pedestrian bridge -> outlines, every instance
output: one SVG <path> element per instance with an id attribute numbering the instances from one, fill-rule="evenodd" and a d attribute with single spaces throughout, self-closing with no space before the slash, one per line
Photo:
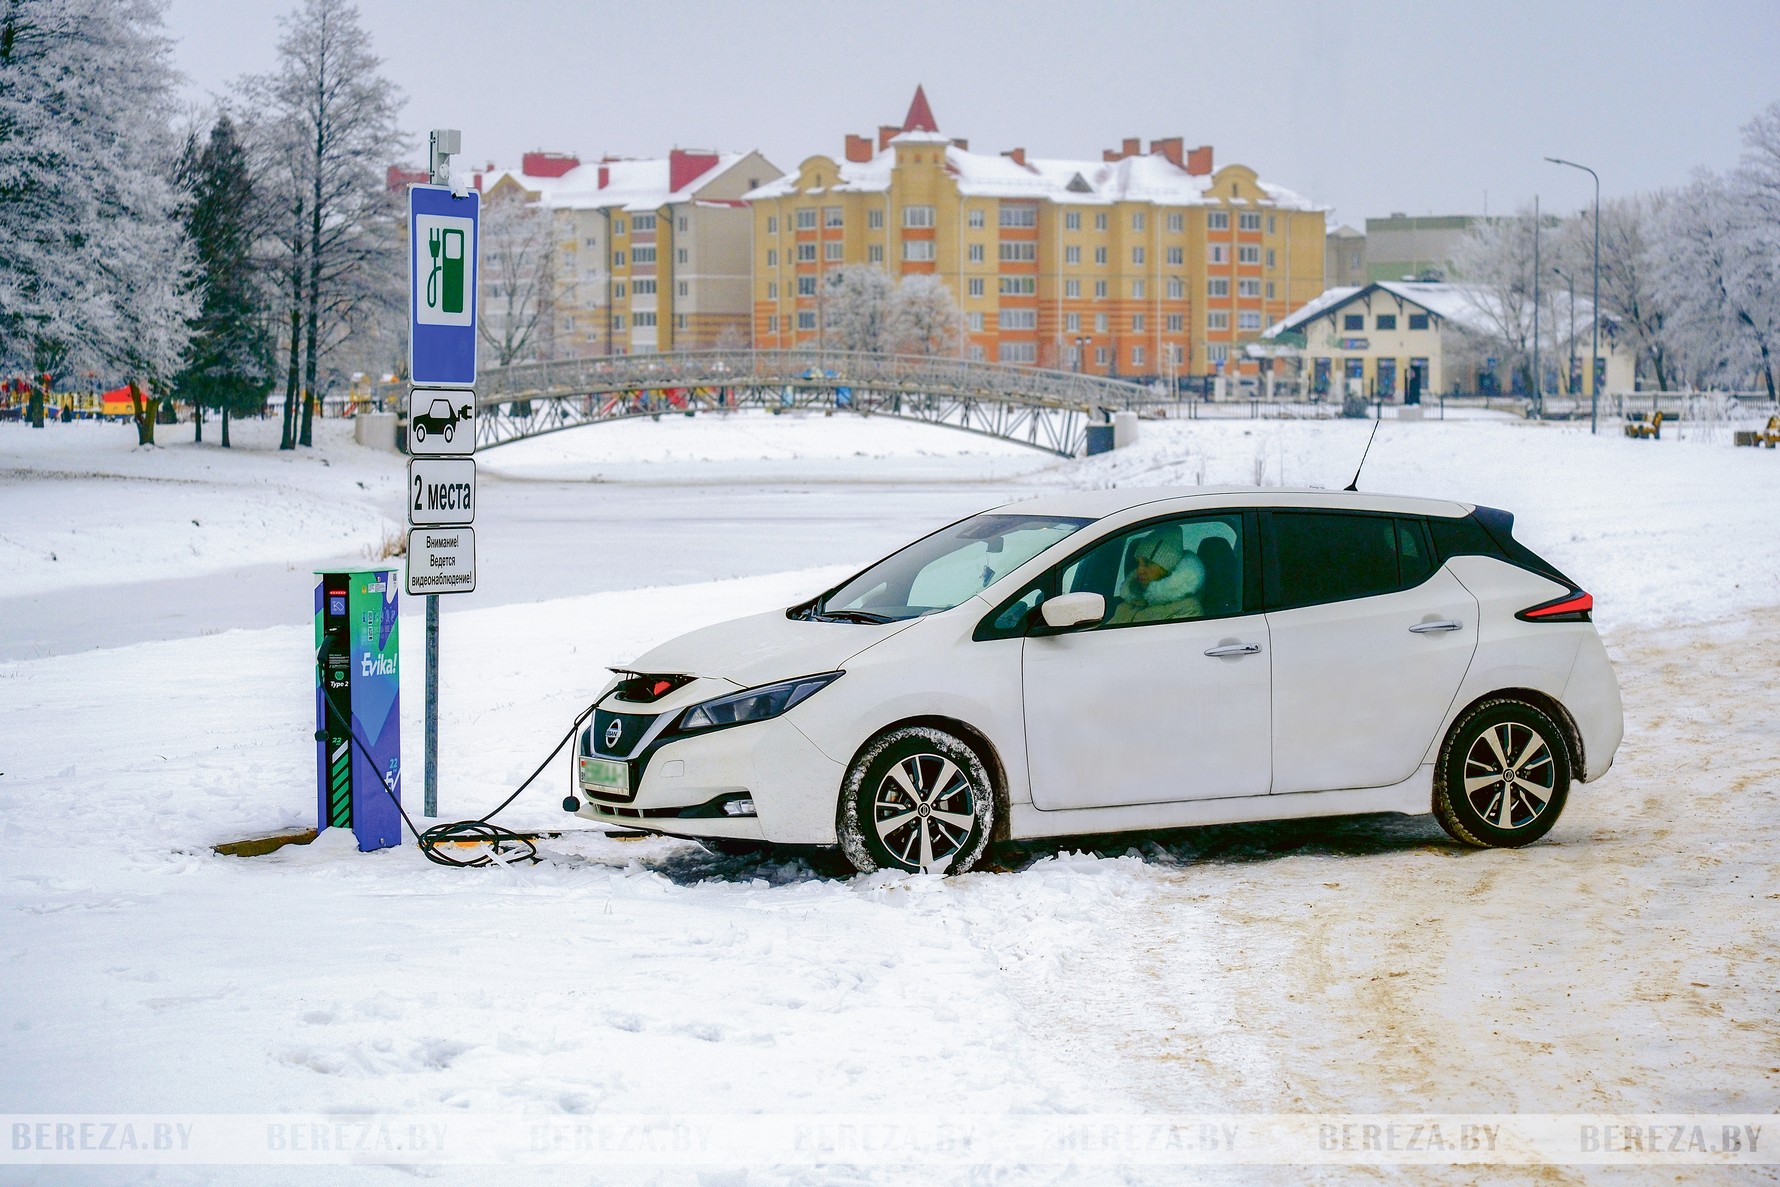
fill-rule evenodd
<path id="1" fill-rule="evenodd" d="M 1064 456 L 1084 453 L 1088 426 L 1113 411 L 1136 408 L 1154 399 L 1148 389 L 1129 382 L 1068 372 L 942 358 L 812 350 L 719 350 L 593 357 L 520 364 L 482 371 L 476 390 L 477 449 L 482 450 L 567 429 L 639 417 L 749 409 L 828 409 L 911 420 L 993 436 Z"/>

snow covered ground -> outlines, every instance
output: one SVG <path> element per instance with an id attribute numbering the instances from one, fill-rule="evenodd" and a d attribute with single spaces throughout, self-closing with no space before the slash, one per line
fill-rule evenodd
<path id="1" fill-rule="evenodd" d="M 847 877 L 797 859 L 720 859 L 689 843 L 576 834 L 546 841 L 538 867 L 457 872 L 427 864 L 412 847 L 363 856 L 331 840 L 253 860 L 215 856 L 211 844 L 307 823 L 313 804 L 310 637 L 305 609 L 252 629 L 170 629 L 149 641 L 0 662 L 0 1112 L 526 1114 L 554 1120 L 644 1113 L 954 1115 L 1368 1112 L 1773 1112 L 1780 1103 L 1780 630 L 1780 455 L 1702 441 L 1647 442 L 1489 421 L 1383 425 L 1360 485 L 1492 504 L 1516 511 L 1521 536 L 1594 592 L 1625 694 L 1628 738 L 1610 775 L 1577 791 L 1551 839 L 1518 853 L 1460 851 L 1425 817 L 1296 822 L 1018 847 L 996 854 L 997 870 L 955 878 Z M 1344 485 L 1371 426 L 1348 422 L 1150 423 L 1132 450 L 1052 468 L 1038 455 L 934 429 L 845 419 L 730 424 L 667 419 L 563 435 L 488 455 L 489 495 L 536 490 L 532 519 L 571 522 L 597 546 L 603 527 L 569 498 L 591 487 L 633 509 L 705 482 L 713 515 L 750 496 L 758 513 L 731 517 L 713 580 L 693 580 L 666 512 L 654 547 L 627 551 L 630 584 L 567 596 L 458 599 L 443 637 L 442 810 L 447 819 L 481 812 L 527 774 L 615 663 L 680 630 L 800 598 L 929 523 L 1047 486 L 1251 481 Z M 373 545 L 399 488 L 399 464 L 331 439 L 317 454 L 107 449 L 0 424 L 1 598 L 135 591 L 127 613 L 156 613 L 157 580 L 200 581 L 245 563 L 306 608 L 311 563 Z M 488 1182 L 475 1168 L 13 1168 L 0 1181 Z M 725 1184 L 954 1181 L 930 1169 L 757 1166 L 576 1171 L 577 1180 Z M 1182 1171 L 1054 1166 L 976 1175 L 972 1181 L 1181 1182 Z M 405 770 L 419 764 L 419 616 L 404 608 Z M 566 771 L 554 770 L 502 818 L 515 827 L 559 827 Z M 1226 1167 L 1211 1177 L 1256 1182 L 1345 1181 L 1353 1171 Z M 1489 1183 L 1517 1177 L 1507 1169 L 1379 1169 L 1377 1176 Z M 253 510 L 265 491 L 301 511 L 268 530 Z M 1619 1180 L 1625 1175 L 1575 1166 L 1546 1178 Z M 367 484 L 356 508 L 334 498 L 342 478 Z"/>

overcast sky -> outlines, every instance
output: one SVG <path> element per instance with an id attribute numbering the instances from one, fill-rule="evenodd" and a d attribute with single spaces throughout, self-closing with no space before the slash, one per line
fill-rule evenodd
<path id="1" fill-rule="evenodd" d="M 901 121 L 916 83 L 924 83 L 941 130 L 989 153 L 1022 145 L 1031 155 L 1093 157 L 1130 134 L 1214 145 L 1217 164 L 1239 162 L 1316 200 L 1353 225 L 1385 214 L 1507 211 L 1537 194 L 1554 210 L 1585 205 L 1591 192 L 1588 176 L 1541 162 L 1549 154 L 1595 166 L 1607 196 L 1682 182 L 1695 167 L 1725 168 L 1737 160 L 1740 125 L 1780 95 L 1780 6 L 1775 0 L 1422 2 L 1188 2 L 900 0 L 894 3 L 770 0 L 652 0 L 619 4 L 582 0 L 361 0 L 361 13 L 390 76 L 404 89 L 417 164 L 430 126 L 459 127 L 471 161 L 513 164 L 525 149 L 547 148 L 583 154 L 662 155 L 669 147 L 760 149 L 783 170 L 816 153 L 839 156 L 845 134 Z M 166 21 L 194 99 L 225 92 L 235 77 L 273 67 L 279 19 L 296 0 L 170 0 Z"/>

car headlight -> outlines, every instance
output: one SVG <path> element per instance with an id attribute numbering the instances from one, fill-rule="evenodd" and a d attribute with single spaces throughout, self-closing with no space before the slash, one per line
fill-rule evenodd
<path id="1" fill-rule="evenodd" d="M 696 733 L 778 717 L 843 675 L 838 671 L 802 677 L 748 689 L 691 706 L 682 713 L 672 732 L 680 734 Z"/>

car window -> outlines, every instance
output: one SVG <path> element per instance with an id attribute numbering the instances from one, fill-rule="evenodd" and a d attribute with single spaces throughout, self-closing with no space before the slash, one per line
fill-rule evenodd
<path id="1" fill-rule="evenodd" d="M 810 609 L 815 617 L 844 613 L 880 620 L 904 619 L 949 610 L 988 588 L 999 579 L 1092 521 L 1084 518 L 991 513 L 972 517 L 919 540 L 851 579 Z"/>
<path id="2" fill-rule="evenodd" d="M 1392 516 L 1343 513 L 1282 511 L 1270 514 L 1270 607 L 1281 609 L 1355 599 L 1392 592 L 1421 582 L 1432 570 L 1432 562 L 1419 526 Z"/>
<path id="3" fill-rule="evenodd" d="M 1193 517 L 1150 524 L 1111 537 L 1072 562 L 1059 574 L 1060 593 L 1093 592 L 1104 596 L 1109 611 L 1103 627 L 1220 617 L 1242 613 L 1242 539 L 1240 511 L 1226 515 Z"/>

